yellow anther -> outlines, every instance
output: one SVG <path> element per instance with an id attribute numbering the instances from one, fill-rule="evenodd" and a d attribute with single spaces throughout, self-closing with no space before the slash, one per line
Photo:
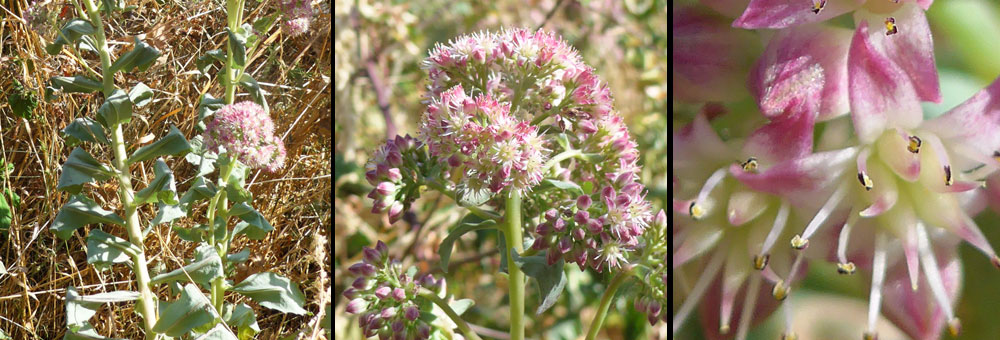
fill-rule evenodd
<path id="1" fill-rule="evenodd" d="M 810 240 L 802 238 L 800 235 L 795 235 L 790 242 L 792 247 L 796 249 L 801 250 L 807 247 Z"/>
<path id="2" fill-rule="evenodd" d="M 898 28 L 896 25 L 894 17 L 890 17 L 885 20 L 886 33 L 887 37 L 888 35 L 892 35 L 898 33 Z"/>
<path id="3" fill-rule="evenodd" d="M 772 291 L 772 295 L 776 300 L 781 301 L 787 298 L 789 292 L 789 288 L 785 286 L 784 281 L 780 279 L 775 285 Z"/>
<path id="4" fill-rule="evenodd" d="M 920 148 L 922 144 L 922 142 L 920 138 L 914 135 L 909 137 L 909 143 L 907 148 L 909 152 L 914 153 L 914 154 L 919 153 Z"/>
<path id="5" fill-rule="evenodd" d="M 757 160 L 755 157 L 751 157 L 746 161 L 741 164 L 744 171 L 752 173 L 756 173 L 758 168 L 758 165 Z"/>
<path id="6" fill-rule="evenodd" d="M 755 255 L 753 260 L 754 268 L 757 270 L 763 270 L 767 265 L 769 261 L 769 257 L 768 253 L 763 255 Z"/>
<path id="7" fill-rule="evenodd" d="M 993 156 L 994 160 L 998 162 L 1000 162 L 1000 151 L 994 151 Z"/>
<path id="8" fill-rule="evenodd" d="M 825 0 L 814 1 L 816 0 L 813 1 L 813 6 L 811 10 L 814 14 L 819 14 L 825 7 L 827 1 Z"/>
<path id="9" fill-rule="evenodd" d="M 993 255 L 991 258 L 991 262 L 995 267 L 1000 268 L 1000 257 L 996 256 L 998 255 Z"/>
<path id="10" fill-rule="evenodd" d="M 792 332 L 786 332 L 788 333 L 783 333 L 781 336 L 781 340 L 797 340 L 798 338 L 796 333 Z"/>
<path id="11" fill-rule="evenodd" d="M 854 274 L 856 270 L 856 266 L 852 262 L 848 262 L 846 263 L 838 263 L 837 266 L 837 270 L 839 274 L 843 274 L 848 275 Z"/>
<path id="12" fill-rule="evenodd" d="M 863 339 L 866 340 L 877 340 L 878 338 L 877 333 L 873 333 L 865 332 L 863 336 Z"/>
<path id="13" fill-rule="evenodd" d="M 872 190 L 873 186 L 873 182 L 870 178 L 866 173 L 862 173 L 858 172 L 858 178 L 860 182 L 864 187 L 866 191 L 868 191 Z"/>
<path id="14" fill-rule="evenodd" d="M 944 166 L 945 178 L 945 185 L 950 187 L 953 183 L 951 168 L 950 166 Z"/>
<path id="15" fill-rule="evenodd" d="M 959 319 L 958 318 L 954 318 L 948 321 L 948 330 L 952 337 L 956 337 L 960 334 L 961 330 L 961 324 Z"/>
<path id="16" fill-rule="evenodd" d="M 730 326 L 727 324 L 723 325 L 721 325 L 719 329 L 720 334 L 725 334 L 729 333 L 730 329 Z"/>
<path id="17" fill-rule="evenodd" d="M 689 207 L 689 213 L 691 217 L 697 220 L 704 216 L 705 212 L 704 208 L 696 203 L 697 202 L 692 202 L 690 206 Z"/>

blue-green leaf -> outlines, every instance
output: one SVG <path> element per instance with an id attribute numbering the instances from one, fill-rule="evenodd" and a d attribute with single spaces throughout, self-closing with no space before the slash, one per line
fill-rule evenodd
<path id="1" fill-rule="evenodd" d="M 227 325 L 237 330 L 237 335 L 241 340 L 252 339 L 254 335 L 260 332 L 261 330 L 257 322 L 254 310 L 248 305 L 244 303 L 237 304 L 239 305 L 225 304 L 223 315 L 223 319 Z"/>
<path id="2" fill-rule="evenodd" d="M 566 284 L 567 280 L 564 270 L 564 262 L 561 258 L 553 265 L 547 265 L 546 255 L 540 255 L 525 257 L 521 257 L 512 247 L 511 252 L 512 258 L 515 263 L 527 276 L 535 279 L 538 284 L 541 302 L 535 313 L 539 315 L 556 303 Z"/>
<path id="3" fill-rule="evenodd" d="M 106 267 L 116 263 L 131 263 L 130 259 L 143 251 L 127 240 L 115 236 L 107 233 L 99 229 L 92 229 L 87 238 L 87 262 L 92 265 Z"/>
<path id="4" fill-rule="evenodd" d="M 95 223 L 107 223 L 121 225 L 125 224 L 124 220 L 113 212 L 102 209 L 97 203 L 81 195 L 74 195 L 70 199 L 60 210 L 52 224 L 50 230 L 63 240 L 68 240 L 75 230 L 85 225 Z"/>
<path id="5" fill-rule="evenodd" d="M 242 233 L 252 240 L 260 240 L 264 238 L 267 233 L 274 230 L 273 226 L 258 212 L 253 208 L 245 203 L 240 203 L 233 206 L 230 211 L 230 215 L 239 217 L 243 222 L 237 224 L 233 231 L 233 240 L 238 235 Z"/>
<path id="6" fill-rule="evenodd" d="M 81 148 L 77 147 L 72 151 L 67 160 L 63 165 L 57 188 L 59 190 L 77 194 L 81 191 L 83 184 L 92 182 L 95 180 L 101 181 L 111 179 L 113 172 L 109 167 L 102 164 Z"/>
<path id="7" fill-rule="evenodd" d="M 216 278 L 224 276 L 221 259 L 215 251 L 208 244 L 203 244 L 197 248 L 203 253 L 203 258 L 197 260 L 183 267 L 166 273 L 162 273 L 152 278 L 150 284 L 157 284 L 177 281 L 186 282 L 193 282 L 205 287 L 211 287 L 211 281 Z M 207 252 L 203 248 L 209 248 Z"/>
<path id="8" fill-rule="evenodd" d="M 299 289 L 297 284 L 292 282 L 287 278 L 281 276 L 270 272 L 265 272 L 252 275 L 240 283 L 231 288 L 230 290 L 246 296 L 265 307 L 285 313 L 304 315 L 308 312 L 303 308 L 304 302 L 304 296 Z"/>
<path id="9" fill-rule="evenodd" d="M 161 158 L 156 160 L 154 168 L 155 179 L 145 188 L 136 193 L 135 200 L 136 204 L 143 204 L 155 202 L 159 202 L 170 205 L 175 205 L 179 204 L 179 200 L 176 191 L 175 179 L 172 171 Z"/>
<path id="10" fill-rule="evenodd" d="M 182 133 L 175 126 L 171 125 L 170 131 L 167 135 L 156 141 L 148 145 L 142 147 L 137 150 L 130 156 L 126 162 L 128 164 L 132 164 L 165 155 L 178 155 L 186 153 L 190 151 L 191 147 Z"/>
<path id="11" fill-rule="evenodd" d="M 129 95 L 129 100 L 133 103 L 135 107 L 143 107 L 151 101 L 153 94 L 152 90 L 148 86 L 141 82 L 139 82 L 130 90 Z"/>
<path id="12" fill-rule="evenodd" d="M 460 221 L 458 226 L 451 231 L 440 244 L 438 251 L 440 258 L 440 264 L 443 272 L 447 273 L 451 254 L 454 243 L 464 234 L 471 231 L 486 229 L 495 229 L 498 223 L 494 220 L 483 220 L 474 214 L 469 214 Z"/>
<path id="13" fill-rule="evenodd" d="M 59 54 L 65 44 L 75 43 L 80 40 L 81 37 L 95 33 L 95 28 L 91 23 L 85 20 L 77 18 L 74 18 L 65 24 L 61 30 L 61 34 L 50 44 L 46 46 L 46 52 L 51 55 Z"/>
<path id="14" fill-rule="evenodd" d="M 136 37 L 134 41 L 133 49 L 120 56 L 110 67 L 110 73 L 114 73 L 118 71 L 122 71 L 129 72 L 137 67 L 140 72 L 146 71 L 160 55 L 160 51 L 144 42 Z"/>
<path id="15" fill-rule="evenodd" d="M 109 145 L 110 143 L 103 127 L 99 123 L 92 119 L 84 117 L 82 118 L 77 118 L 65 128 L 62 131 L 65 135 L 66 140 L 68 145 L 75 145 L 81 142 L 102 143 L 100 144 Z"/>
<path id="16" fill-rule="evenodd" d="M 244 72 L 238 82 L 238 84 L 248 91 L 250 95 L 252 100 L 256 103 L 260 105 L 264 108 L 265 112 L 269 112 L 269 107 L 265 98 L 265 92 L 260 88 L 259 84 L 253 77 Z"/>
<path id="17" fill-rule="evenodd" d="M 127 93 L 120 89 L 116 89 L 105 101 L 98 110 L 97 119 L 104 127 L 113 130 L 115 126 L 129 122 L 133 111 L 133 106 Z"/>
<path id="18" fill-rule="evenodd" d="M 171 302 L 163 302 L 159 305 L 164 306 L 160 311 L 159 318 L 153 328 L 154 332 L 173 337 L 180 337 L 195 328 L 209 323 L 214 321 L 219 317 L 211 303 L 205 295 L 193 284 L 186 284 L 179 299 Z"/>

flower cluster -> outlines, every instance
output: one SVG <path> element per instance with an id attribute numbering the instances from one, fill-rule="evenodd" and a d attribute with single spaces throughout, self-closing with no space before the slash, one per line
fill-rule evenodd
<path id="1" fill-rule="evenodd" d="M 207 123 L 204 138 L 206 148 L 218 153 L 226 152 L 251 168 L 263 168 L 270 172 L 275 172 L 284 166 L 286 155 L 284 144 L 274 133 L 274 124 L 267 112 L 259 105 L 250 101 L 226 105 L 215 113 L 213 119 Z"/>
<path id="2" fill-rule="evenodd" d="M 311 0 L 281 0 L 281 7 L 284 15 L 283 30 L 290 36 L 294 37 L 302 34 L 308 31 L 313 14 Z"/>
<path id="3" fill-rule="evenodd" d="M 350 287 L 342 293 L 350 301 L 346 307 L 347 313 L 360 315 L 359 324 L 365 336 L 369 337 L 377 335 L 381 338 L 406 339 L 428 339 L 431 335 L 431 326 L 419 318 L 421 311 L 429 311 L 430 305 L 417 301 L 417 296 L 422 288 L 437 292 L 445 285 L 444 279 L 438 280 L 428 274 L 415 280 L 412 273 L 403 272 L 401 264 L 389 258 L 387 245 L 379 240 L 376 247 L 363 249 L 363 261 L 350 266 L 348 270 L 357 277 Z"/>
<path id="4" fill-rule="evenodd" d="M 667 306 L 668 274 L 666 265 L 669 247 L 667 235 L 667 218 L 665 210 L 660 210 L 653 219 L 649 229 L 644 235 L 642 245 L 644 257 L 634 261 L 640 263 L 645 262 L 648 266 L 648 271 L 644 273 L 639 281 L 642 288 L 634 301 L 634 305 L 637 310 L 647 315 L 647 320 L 653 326 L 660 320 L 667 322 L 667 313 L 662 312 L 662 308 Z"/>
<path id="5" fill-rule="evenodd" d="M 423 143 L 407 134 L 405 137 L 401 136 L 389 140 L 375 152 L 373 156 L 366 165 L 365 179 L 375 188 L 367 196 L 375 201 L 371 212 L 376 214 L 388 211 L 389 223 L 394 223 L 402 217 L 405 210 L 416 198 L 418 194 L 415 190 L 422 179 L 418 177 L 418 163 L 424 163 L 427 159 L 426 153 L 422 152 Z"/>
<path id="6" fill-rule="evenodd" d="M 460 180 L 468 187 L 475 190 L 489 190 L 495 194 L 507 188 L 518 193 L 528 191 L 541 180 L 543 167 L 547 152 L 542 139 L 537 132 L 537 128 L 512 116 L 509 110 L 511 104 L 498 102 L 489 95 L 482 94 L 474 98 L 466 95 L 462 86 L 458 85 L 444 93 L 429 105 L 421 125 L 420 136 L 427 140 L 431 154 L 450 165 L 454 171 L 465 171 Z"/>

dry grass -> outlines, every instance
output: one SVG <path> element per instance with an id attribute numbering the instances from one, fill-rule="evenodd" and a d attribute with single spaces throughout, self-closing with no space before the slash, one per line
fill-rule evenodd
<path id="1" fill-rule="evenodd" d="M 63 95 L 51 103 L 41 99 L 45 81 L 52 76 L 85 74 L 80 62 L 65 52 L 57 56 L 46 55 L 42 41 L 9 12 L 24 5 L 23 0 L 0 2 L 0 150 L 4 159 L 16 167 L 7 184 L 24 200 L 15 215 L 9 235 L 0 234 L 0 260 L 11 272 L 0 276 L 0 328 L 16 339 L 60 339 L 65 330 L 64 288 L 73 284 L 84 294 L 118 290 L 136 290 L 131 271 L 121 264 L 103 273 L 86 264 L 85 231 L 80 231 L 64 243 L 47 230 L 68 195 L 55 190 L 63 163 L 70 152 L 58 132 L 76 117 L 92 116 L 103 100 L 101 94 Z M 310 34 L 292 39 L 280 34 L 277 26 L 261 37 L 264 41 L 247 68 L 267 92 L 278 133 L 284 134 L 289 157 L 285 168 L 274 174 L 254 172 L 249 189 L 255 196 L 254 205 L 276 228 L 264 241 L 235 240 L 233 249 L 251 248 L 251 259 L 237 268 L 236 281 L 261 271 L 275 271 L 299 283 L 307 298 L 307 311 L 321 313 L 320 301 L 329 301 L 328 260 L 331 225 L 331 176 L 330 44 L 329 14 L 319 15 Z M 172 123 L 189 137 L 195 136 L 196 106 L 200 94 L 223 95 L 218 82 L 193 72 L 195 59 L 206 51 L 223 46 L 225 17 L 221 4 L 209 1 L 129 1 L 140 9 L 110 20 L 108 35 L 117 56 L 126 48 L 132 36 L 145 34 L 145 40 L 162 51 L 162 56 L 146 73 L 117 76 L 115 84 L 128 89 L 140 80 L 155 90 L 154 102 L 136 112 L 131 123 L 125 126 L 126 141 L 136 141 L 148 135 L 164 136 Z M 312 338 L 316 316 L 285 315 L 259 306 L 236 294 L 229 294 L 227 300 L 255 305 L 261 332 L 259 339 L 274 339 L 289 336 Z M 146 237 L 146 249 L 153 267 L 168 271 L 180 266 L 196 245 L 179 240 L 166 226 L 158 226 Z M 91 321 L 101 334 L 130 339 L 141 338 L 141 323 L 131 304 L 106 305 Z M 6 94 L 15 78 L 41 98 L 33 120 L 16 117 L 7 105 Z M 116 181 L 87 186 L 84 190 L 107 209 L 119 210 Z M 177 176 L 179 190 L 186 190 L 195 171 L 178 156 L 167 160 Z M 274 1 L 247 1 L 249 22 L 274 11 Z M 152 179 L 151 161 L 143 166 L 132 166 L 133 176 L 145 183 Z M 110 152 L 104 147 L 85 146 L 98 160 L 110 160 Z M 124 227 L 90 225 L 84 229 L 98 228 L 124 238 Z M 100 65 L 93 53 L 84 53 L 84 62 L 95 68 Z M 155 213 L 151 206 L 140 209 L 142 221 L 148 221 Z M 158 287 L 159 300 L 173 299 L 166 287 Z M 197 219 L 181 219 L 181 226 L 192 226 Z M 204 213 L 206 203 L 201 203 L 194 216 Z"/>

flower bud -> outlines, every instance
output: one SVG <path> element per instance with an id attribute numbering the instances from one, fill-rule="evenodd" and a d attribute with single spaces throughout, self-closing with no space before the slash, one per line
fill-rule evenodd
<path id="1" fill-rule="evenodd" d="M 420 315 L 419 311 L 416 307 L 411 305 L 406 307 L 404 313 L 405 318 L 410 321 L 412 321 L 416 320 L 419 316 Z"/>
<path id="2" fill-rule="evenodd" d="M 655 216 L 653 221 L 653 225 L 659 227 L 666 227 L 667 225 L 667 217 L 665 212 L 662 208 Z"/>
<path id="3" fill-rule="evenodd" d="M 375 250 L 377 250 L 382 256 L 386 256 L 387 255 L 389 251 L 387 246 L 383 241 L 379 240 L 376 245 Z"/>
<path id="4" fill-rule="evenodd" d="M 394 223 L 398 221 L 402 218 L 403 212 L 403 206 L 401 202 L 395 201 L 389 208 L 388 216 L 390 221 L 390 223 Z"/>
<path id="5" fill-rule="evenodd" d="M 430 327 L 426 324 L 422 323 L 418 326 L 417 331 L 417 335 L 418 339 L 429 339 L 430 337 Z"/>
<path id="6" fill-rule="evenodd" d="M 593 121 L 589 120 L 581 120 L 578 124 L 580 129 L 586 134 L 590 135 L 596 133 L 598 130 Z"/>
<path id="7" fill-rule="evenodd" d="M 374 274 L 377 269 L 373 266 L 363 262 L 359 262 L 349 267 L 348 271 L 349 270 L 352 274 L 362 276 L 370 276 Z"/>
<path id="8" fill-rule="evenodd" d="M 540 235 L 543 236 L 548 235 L 551 231 L 551 224 L 548 222 L 544 222 L 539 224 L 536 228 L 535 232 Z"/>
<path id="9" fill-rule="evenodd" d="M 378 193 L 384 196 L 388 196 L 394 194 L 396 190 L 396 185 L 391 182 L 382 182 L 377 185 L 375 189 L 379 192 Z"/>
<path id="10" fill-rule="evenodd" d="M 356 297 L 358 293 L 356 289 L 352 287 L 348 287 L 342 293 L 344 297 L 348 299 L 352 299 Z"/>
<path id="11" fill-rule="evenodd" d="M 553 230 L 556 232 L 561 232 L 565 230 L 566 228 L 566 224 L 565 220 L 561 219 L 556 219 L 553 223 Z"/>
<path id="12" fill-rule="evenodd" d="M 381 286 L 374 291 L 375 296 L 379 299 L 383 299 L 387 297 L 391 293 L 392 289 L 389 287 L 385 286 Z"/>
<path id="13" fill-rule="evenodd" d="M 585 210 L 589 208 L 592 204 L 592 200 L 590 196 L 588 195 L 581 195 L 577 200 L 577 208 L 581 210 Z"/>
<path id="14" fill-rule="evenodd" d="M 559 251 L 561 254 L 565 254 L 571 250 L 573 244 L 571 240 L 567 237 L 564 237 L 559 240 L 558 247 Z"/>
<path id="15" fill-rule="evenodd" d="M 578 210 L 574 217 L 574 221 L 575 221 L 580 225 L 585 225 L 589 220 L 589 212 L 585 210 Z"/>
<path id="16" fill-rule="evenodd" d="M 382 310 L 380 316 L 384 319 L 389 319 L 396 315 L 396 309 L 393 307 L 389 307 Z"/>
<path id="17" fill-rule="evenodd" d="M 400 288 L 395 288 L 392 293 L 393 298 L 397 300 L 398 301 L 402 301 L 406 299 L 406 294 L 404 289 Z"/>
<path id="18" fill-rule="evenodd" d="M 604 227 L 603 226 L 599 221 L 595 219 L 592 219 L 586 222 L 587 229 L 590 233 L 597 234 L 603 231 Z"/>
<path id="19" fill-rule="evenodd" d="M 376 185 L 378 178 L 376 170 L 370 170 L 366 171 L 365 176 L 366 180 L 372 185 Z"/>
<path id="20" fill-rule="evenodd" d="M 384 258 L 384 254 L 376 250 L 371 248 L 365 247 L 363 250 L 363 261 L 373 265 L 380 268 L 383 263 Z"/>
<path id="21" fill-rule="evenodd" d="M 551 249 L 546 253 L 546 257 L 547 263 L 550 266 L 554 265 L 561 258 L 561 254 L 560 252 L 555 250 L 556 249 Z"/>
<path id="22" fill-rule="evenodd" d="M 390 168 L 387 172 L 387 178 L 392 182 L 398 182 L 402 180 L 402 176 L 401 171 L 397 168 Z"/>
<path id="23" fill-rule="evenodd" d="M 367 302 L 361 298 L 357 298 L 348 303 L 345 311 L 350 314 L 356 314 L 363 310 L 367 307 Z"/>
<path id="24" fill-rule="evenodd" d="M 548 210 L 544 213 L 544 216 L 546 220 L 551 222 L 555 220 L 558 216 L 559 214 L 557 210 L 553 208 Z"/>
<path id="25" fill-rule="evenodd" d="M 368 279 L 365 277 L 359 277 L 352 283 L 352 287 L 353 287 L 359 290 L 364 290 L 368 288 L 367 286 L 368 284 Z"/>

